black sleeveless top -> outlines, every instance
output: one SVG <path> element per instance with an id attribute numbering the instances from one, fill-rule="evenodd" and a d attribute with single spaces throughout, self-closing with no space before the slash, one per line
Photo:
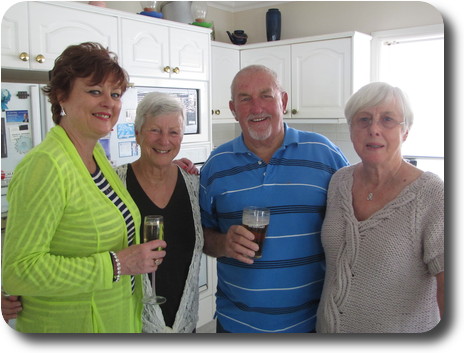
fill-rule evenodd
<path id="1" fill-rule="evenodd" d="M 145 193 L 136 178 L 131 165 L 128 165 L 126 181 L 128 191 L 139 208 L 142 218 L 142 223 L 140 233 L 142 238 L 143 230 L 143 220 L 146 215 L 162 215 L 164 218 L 164 236 L 167 244 L 166 251 L 166 256 L 156 272 L 156 289 L 157 295 L 166 297 L 167 301 L 160 306 L 167 326 L 172 327 L 180 303 L 192 258 L 195 242 L 195 230 L 192 210 L 187 188 L 183 177 L 179 169 L 177 181 L 173 194 L 166 207 L 162 209 L 155 205 Z"/>

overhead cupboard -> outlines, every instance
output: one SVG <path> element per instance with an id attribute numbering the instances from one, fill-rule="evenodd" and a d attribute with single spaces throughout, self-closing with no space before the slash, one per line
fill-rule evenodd
<path id="1" fill-rule="evenodd" d="M 57 56 L 69 45 L 89 41 L 99 42 L 118 54 L 122 66 L 133 76 L 203 80 L 209 80 L 210 30 L 200 27 L 128 13 L 71 2 L 40 2 L 31 1 L 17 3 L 7 10 L 2 21 L 2 68 L 13 69 L 24 69 L 44 71 L 51 69 Z"/>
<path id="2" fill-rule="evenodd" d="M 334 34 L 238 46 L 234 46 L 239 53 L 240 63 L 240 68 L 255 64 L 262 64 L 274 70 L 277 74 L 289 96 L 285 118 L 294 121 L 304 121 L 312 123 L 336 123 L 344 121 L 343 107 L 347 99 L 359 88 L 370 81 L 370 36 L 359 32 L 347 32 Z M 217 75 L 221 75 L 220 71 L 216 71 L 214 67 L 216 60 L 215 55 L 220 55 L 220 50 L 231 50 L 231 48 L 224 49 L 218 45 L 213 52 L 213 88 Z M 213 115 L 213 123 L 219 120 L 220 116 Z M 215 90 L 211 101 L 215 102 Z"/>
<path id="3" fill-rule="evenodd" d="M 235 121 L 229 107 L 229 103 L 231 96 L 230 86 L 235 75 L 240 69 L 240 53 L 236 46 L 229 44 L 214 42 L 213 41 L 211 49 L 211 68 L 212 76 L 211 83 L 212 87 L 211 92 L 211 99 L 213 122 L 221 122 Z"/>
<path id="4" fill-rule="evenodd" d="M 7 9 L 2 21 L 2 68 L 46 71 L 51 70 L 58 55 L 69 45 L 89 41 L 98 42 L 119 54 L 118 39 L 118 17 L 89 11 L 83 12 L 77 12 L 74 6 L 63 6 L 59 3 L 47 3 L 30 1 L 28 2 L 20 2 Z"/>
<path id="5" fill-rule="evenodd" d="M 158 78 L 166 78 L 192 80 L 209 80 L 210 34 L 204 31 L 195 31 L 195 26 L 190 30 L 162 25 L 152 24 L 153 20 L 145 22 L 140 19 L 130 19 L 122 18 L 121 23 L 121 28 L 123 63 L 131 75 Z"/>

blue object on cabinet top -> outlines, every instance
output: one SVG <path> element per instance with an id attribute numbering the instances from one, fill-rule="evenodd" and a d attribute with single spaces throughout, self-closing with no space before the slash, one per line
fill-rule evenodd
<path id="1" fill-rule="evenodd" d="M 139 14 L 152 17 L 159 18 L 163 18 L 163 14 L 159 12 L 153 11 L 143 11 L 139 13 Z"/>

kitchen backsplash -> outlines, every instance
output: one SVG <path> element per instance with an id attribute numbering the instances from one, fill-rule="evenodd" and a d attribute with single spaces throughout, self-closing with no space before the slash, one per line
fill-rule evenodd
<path id="1" fill-rule="evenodd" d="M 355 164 L 360 160 L 353 148 L 350 138 L 347 124 L 314 124 L 288 123 L 290 126 L 301 130 L 317 132 L 327 137 L 341 149 L 351 164 Z M 241 131 L 240 126 L 238 124 L 213 124 L 213 144 L 214 148 L 240 135 Z"/>

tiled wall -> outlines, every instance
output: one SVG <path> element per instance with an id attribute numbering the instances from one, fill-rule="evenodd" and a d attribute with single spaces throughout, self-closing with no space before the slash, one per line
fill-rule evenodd
<path id="1" fill-rule="evenodd" d="M 306 131 L 311 131 L 319 133 L 327 137 L 339 147 L 352 165 L 359 162 L 359 158 L 353 148 L 350 138 L 348 128 L 346 124 L 311 124 L 289 123 L 289 126 Z M 213 125 L 213 140 L 214 148 L 238 136 L 241 132 L 240 126 L 236 123 L 234 124 L 217 124 Z"/>

